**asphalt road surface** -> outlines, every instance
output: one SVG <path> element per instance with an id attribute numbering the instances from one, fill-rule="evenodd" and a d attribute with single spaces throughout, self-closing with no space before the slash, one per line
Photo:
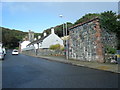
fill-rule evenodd
<path id="1" fill-rule="evenodd" d="M 109 72 L 98 70 L 82 67 L 73 66 L 68 64 L 65 64 L 57 62 L 47 60 L 39 58 L 32 57 L 30 56 L 26 56 L 21 54 L 17 55 L 11 55 L 11 52 L 9 51 L 6 56 L 5 59 L 2 64 L 2 87 L 5 88 L 118 88 L 118 74 Z"/>

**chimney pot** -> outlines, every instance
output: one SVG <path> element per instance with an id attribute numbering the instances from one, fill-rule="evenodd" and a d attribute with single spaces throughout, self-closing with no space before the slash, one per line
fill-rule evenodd
<path id="1" fill-rule="evenodd" d="M 54 34 L 54 28 L 51 29 L 51 34 Z"/>
<path id="2" fill-rule="evenodd" d="M 45 31 L 44 33 L 44 37 L 47 35 Z"/>
<path id="3" fill-rule="evenodd" d="M 42 38 L 40 37 L 42 36 L 38 36 L 38 39 Z"/>

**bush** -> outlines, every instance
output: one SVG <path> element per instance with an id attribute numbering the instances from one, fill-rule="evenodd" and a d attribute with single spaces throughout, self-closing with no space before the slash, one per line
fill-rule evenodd
<path id="1" fill-rule="evenodd" d="M 106 53 L 111 54 L 115 54 L 116 53 L 116 49 L 110 46 L 106 46 L 105 49 L 106 47 Z"/>
<path id="2" fill-rule="evenodd" d="M 55 44 L 57 45 L 51 45 L 49 49 L 54 50 L 64 50 L 64 47 L 59 44 Z"/>
<path id="3" fill-rule="evenodd" d="M 50 48 L 52 50 L 60 50 L 60 44 L 55 44 L 57 45 L 51 45 Z"/>

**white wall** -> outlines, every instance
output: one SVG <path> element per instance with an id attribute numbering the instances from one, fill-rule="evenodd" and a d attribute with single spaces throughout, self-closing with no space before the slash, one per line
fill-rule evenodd
<path id="1" fill-rule="evenodd" d="M 26 48 L 26 46 L 31 42 L 29 41 L 23 41 L 21 44 L 21 50 L 25 48 Z"/>
<path id="2" fill-rule="evenodd" d="M 38 49 L 38 44 L 34 44 L 35 49 Z"/>
<path id="3" fill-rule="evenodd" d="M 35 50 L 35 47 L 33 46 L 29 47 L 27 47 L 22 49 L 22 51 L 31 50 Z"/>
<path id="4" fill-rule="evenodd" d="M 42 44 L 40 48 L 48 48 L 52 45 L 58 44 L 63 45 L 63 40 L 56 35 L 56 34 L 53 33 L 51 34 L 43 40 Z"/>

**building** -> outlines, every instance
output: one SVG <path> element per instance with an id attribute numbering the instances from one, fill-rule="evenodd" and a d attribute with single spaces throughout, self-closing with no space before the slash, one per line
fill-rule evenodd
<path id="1" fill-rule="evenodd" d="M 29 31 L 27 36 L 24 37 L 26 38 L 23 38 L 23 41 L 19 42 L 19 52 L 23 52 L 21 51 L 26 50 L 27 45 L 33 41 L 34 41 L 34 32 L 30 30 Z"/>
<path id="2" fill-rule="evenodd" d="M 104 29 L 100 28 L 99 18 L 97 17 L 94 18 L 90 20 L 76 25 L 70 28 L 69 29 L 69 49 L 68 47 L 69 53 L 69 58 L 71 59 L 75 59 L 85 61 L 93 61 L 104 62 L 105 58 L 105 46 L 108 45 L 114 48 L 117 46 L 116 39 L 116 35 L 112 33 L 108 32 Z"/>
<path id="3" fill-rule="evenodd" d="M 40 48 L 42 49 L 46 49 L 50 48 L 51 44 L 52 45 L 58 44 L 63 45 L 63 40 L 59 37 L 57 37 L 59 36 L 54 33 L 54 29 L 52 27 L 51 32 L 51 33 L 52 34 L 48 35 L 45 33 L 44 32 L 44 36 L 41 38 L 32 42 L 29 44 L 28 43 L 28 47 L 32 47 L 33 45 L 36 49 Z"/>
<path id="4" fill-rule="evenodd" d="M 19 52 L 21 52 L 26 48 L 29 43 L 32 43 L 30 41 L 26 40 L 25 40 L 19 43 Z"/>
<path id="5" fill-rule="evenodd" d="M 28 40 L 31 42 L 35 41 L 34 40 L 34 32 L 30 30 L 29 29 L 28 36 Z"/>

